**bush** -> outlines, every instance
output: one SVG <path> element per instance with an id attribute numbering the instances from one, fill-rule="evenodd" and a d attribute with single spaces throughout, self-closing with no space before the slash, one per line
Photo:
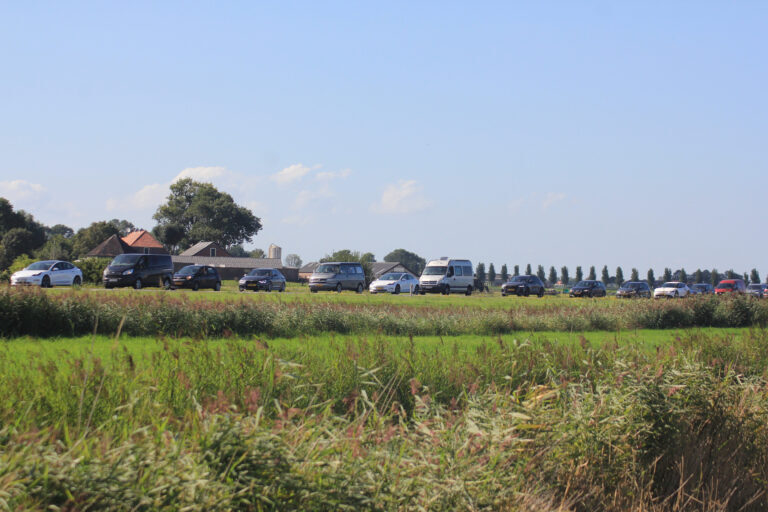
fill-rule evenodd
<path id="1" fill-rule="evenodd" d="M 111 260 L 110 258 L 84 258 L 76 261 L 76 265 L 80 268 L 83 273 L 83 281 L 85 282 L 98 284 L 102 283 L 104 269 L 108 266 Z"/>

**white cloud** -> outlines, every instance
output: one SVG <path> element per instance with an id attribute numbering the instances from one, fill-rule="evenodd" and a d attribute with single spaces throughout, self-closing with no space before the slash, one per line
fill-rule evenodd
<path id="1" fill-rule="evenodd" d="M 421 188 L 415 180 L 402 180 L 395 184 L 389 185 L 384 189 L 380 201 L 371 206 L 371 210 L 377 213 L 388 214 L 401 214 L 410 213 L 423 210 L 433 204 L 421 194 Z"/>
<path id="2" fill-rule="evenodd" d="M 281 185 L 289 184 L 295 181 L 301 180 L 304 176 L 310 172 L 313 169 L 302 164 L 294 164 L 283 169 L 277 173 L 271 176 L 272 180 Z"/>
<path id="3" fill-rule="evenodd" d="M 203 166 L 199 167 L 184 168 L 170 183 L 174 183 L 179 180 L 185 178 L 191 178 L 196 181 L 211 182 L 215 178 L 221 177 L 229 172 L 224 167 L 218 166 Z"/>
<path id="4" fill-rule="evenodd" d="M 567 194 L 561 193 L 556 193 L 550 192 L 546 196 L 541 205 L 544 210 L 548 209 L 552 205 L 565 199 Z"/>
<path id="5" fill-rule="evenodd" d="M 344 178 L 348 177 L 351 173 L 351 169 L 342 169 L 344 170 L 334 172 L 332 171 L 326 171 L 318 172 L 316 176 L 316 180 L 323 180 L 327 181 L 339 178 Z"/>
<path id="6" fill-rule="evenodd" d="M 45 187 L 39 184 L 33 183 L 18 179 L 20 180 L 4 181 L 0 181 L 0 196 L 4 197 L 12 203 L 16 201 L 29 199 L 32 198 L 37 198 L 45 191 Z"/>

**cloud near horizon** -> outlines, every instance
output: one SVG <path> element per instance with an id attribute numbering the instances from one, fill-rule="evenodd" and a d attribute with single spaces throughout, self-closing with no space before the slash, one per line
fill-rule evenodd
<path id="1" fill-rule="evenodd" d="M 39 197 L 46 189 L 42 185 L 19 179 L 20 180 L 0 181 L 0 196 L 4 197 L 12 203 L 16 201 Z"/>

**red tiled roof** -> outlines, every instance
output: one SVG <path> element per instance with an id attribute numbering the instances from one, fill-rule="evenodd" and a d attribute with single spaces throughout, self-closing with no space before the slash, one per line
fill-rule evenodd
<path id="1" fill-rule="evenodd" d="M 162 248 L 164 248 L 162 244 L 148 232 L 144 230 L 138 230 L 130 233 L 121 239 L 123 242 L 132 247 Z"/>

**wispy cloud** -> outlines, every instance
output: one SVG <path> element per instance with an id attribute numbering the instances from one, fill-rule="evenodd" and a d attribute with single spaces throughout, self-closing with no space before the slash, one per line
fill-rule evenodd
<path id="1" fill-rule="evenodd" d="M 37 198 L 47 190 L 42 185 L 19 179 L 20 180 L 4 181 L 0 181 L 0 196 L 4 197 L 12 203 L 16 201 Z"/>
<path id="2" fill-rule="evenodd" d="M 327 181 L 335 179 L 342 179 L 348 177 L 351 173 L 351 169 L 344 169 L 339 171 L 321 171 L 316 174 L 316 179 L 320 181 Z"/>
<path id="3" fill-rule="evenodd" d="M 300 163 L 298 164 L 294 164 L 285 168 L 270 177 L 272 180 L 280 185 L 286 185 L 300 180 L 313 169 Z"/>
<path id="4" fill-rule="evenodd" d="M 293 203 L 293 207 L 296 209 L 301 209 L 311 204 L 315 201 L 321 199 L 333 197 L 334 195 L 333 191 L 327 185 L 314 189 L 309 189 L 301 190 L 296 196 Z"/>
<path id="5" fill-rule="evenodd" d="M 545 197 L 541 204 L 542 209 L 546 210 L 551 206 L 558 202 L 562 201 L 566 198 L 566 194 L 562 193 L 556 193 L 550 192 Z"/>
<path id="6" fill-rule="evenodd" d="M 397 183 L 388 185 L 384 190 L 379 201 L 371 206 L 372 211 L 383 214 L 405 214 L 424 210 L 433 204 L 422 193 L 422 187 L 414 180 L 402 180 Z"/>

